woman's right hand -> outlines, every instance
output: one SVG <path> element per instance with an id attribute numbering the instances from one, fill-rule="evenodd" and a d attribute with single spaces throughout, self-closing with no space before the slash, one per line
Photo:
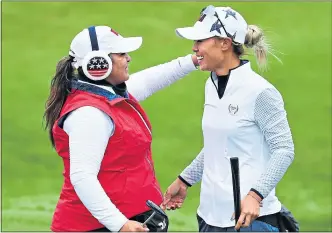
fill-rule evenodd
<path id="1" fill-rule="evenodd" d="M 150 230 L 147 227 L 142 225 L 143 224 L 136 221 L 128 220 L 122 227 L 120 230 L 120 232 L 147 232 Z"/>
<path id="2" fill-rule="evenodd" d="M 164 200 L 161 206 L 164 209 L 171 209 L 173 210 L 181 207 L 186 197 L 187 193 L 188 186 L 184 183 L 178 178 L 169 186 L 164 195 Z"/>

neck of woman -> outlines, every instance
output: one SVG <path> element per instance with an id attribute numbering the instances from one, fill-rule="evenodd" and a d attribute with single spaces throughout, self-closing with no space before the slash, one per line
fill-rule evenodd
<path id="1" fill-rule="evenodd" d="M 219 66 L 216 70 L 215 68 L 215 73 L 219 76 L 224 76 L 229 74 L 230 70 L 237 68 L 241 63 L 240 59 L 234 54 L 232 54 L 231 57 L 227 58 L 221 63 L 220 64 L 220 68 Z"/>
<path id="2" fill-rule="evenodd" d="M 121 96 L 125 96 L 126 91 L 127 93 L 127 88 L 125 82 L 115 85 L 114 85 L 107 80 L 107 79 L 96 81 L 90 79 L 83 75 L 78 75 L 77 78 L 82 81 L 90 83 L 97 85 L 108 86 L 112 88 L 116 94 L 120 95 Z"/>

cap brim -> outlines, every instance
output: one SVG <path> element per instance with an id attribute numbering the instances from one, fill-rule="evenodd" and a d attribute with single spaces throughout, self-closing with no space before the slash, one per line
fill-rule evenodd
<path id="1" fill-rule="evenodd" d="M 185 27 L 183 28 L 177 28 L 175 31 L 178 36 L 189 40 L 201 40 L 213 37 L 216 36 L 212 33 L 210 32 L 205 32 L 197 28 L 193 27 Z"/>
<path id="2" fill-rule="evenodd" d="M 110 52 L 113 53 L 128 53 L 136 50 L 140 48 L 142 44 L 142 37 L 128 37 L 126 38 L 122 38 L 115 43 L 114 42 L 110 45 L 111 47 Z"/>

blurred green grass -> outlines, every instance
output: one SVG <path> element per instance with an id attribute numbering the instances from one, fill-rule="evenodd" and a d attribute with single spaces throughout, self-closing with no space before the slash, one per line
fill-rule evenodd
<path id="1" fill-rule="evenodd" d="M 132 53 L 131 73 L 191 53 L 191 42 L 175 37 L 174 28 L 190 25 L 197 19 L 200 9 L 209 4 L 205 2 L 125 2 L 121 3 L 109 2 L 78 2 L 74 3 L 62 2 L 2 2 L 2 201 L 2 231 L 48 231 L 52 215 L 62 184 L 62 162 L 49 145 L 47 133 L 43 131 L 42 122 L 45 101 L 48 95 L 50 79 L 54 72 L 57 61 L 68 53 L 69 45 L 73 36 L 83 28 L 92 25 L 109 25 L 125 36 L 143 36 L 143 45 L 141 49 Z M 271 58 L 269 71 L 263 75 L 282 92 L 295 142 L 296 156 L 294 162 L 278 186 L 277 192 L 280 199 L 300 221 L 302 231 L 331 231 L 331 109 L 331 2 L 320 3 L 308 2 L 228 2 L 223 4 L 234 8 L 243 14 L 249 24 L 256 24 L 262 26 L 275 49 L 285 54 L 276 54 L 282 59 L 283 65 Z M 154 133 L 153 150 L 157 175 L 164 191 L 184 167 L 188 165 L 201 149 L 202 145 L 201 124 L 204 84 L 208 73 L 194 72 L 184 79 L 157 93 L 142 103 L 151 119 Z M 195 213 L 199 200 L 199 185 L 195 185 L 190 191 L 184 207 L 176 212 L 169 212 L 171 222 L 170 231 L 197 231 Z"/>

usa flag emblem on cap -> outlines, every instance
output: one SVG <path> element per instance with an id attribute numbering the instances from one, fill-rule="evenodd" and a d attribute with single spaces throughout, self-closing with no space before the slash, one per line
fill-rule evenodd
<path id="1" fill-rule="evenodd" d="M 87 65 L 87 70 L 89 74 L 95 77 L 100 77 L 106 74 L 109 69 L 109 65 L 106 59 L 105 59 L 101 57 L 93 57 L 89 62 Z"/>

